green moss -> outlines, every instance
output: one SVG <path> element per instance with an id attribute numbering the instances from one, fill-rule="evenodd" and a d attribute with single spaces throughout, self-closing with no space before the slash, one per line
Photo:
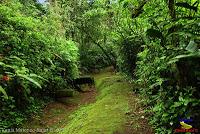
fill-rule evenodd
<path id="1" fill-rule="evenodd" d="M 112 76 L 108 76 L 111 74 L 105 73 L 95 76 L 96 80 L 96 84 L 99 94 L 95 103 L 82 107 L 80 109 L 70 116 L 71 119 L 64 129 L 60 134 L 112 134 L 117 131 L 122 130 L 122 126 L 125 122 L 126 121 L 126 117 L 125 113 L 129 110 L 128 103 L 128 99 L 127 94 L 130 90 L 130 85 L 129 85 L 125 82 L 123 82 L 121 77 L 116 75 Z"/>

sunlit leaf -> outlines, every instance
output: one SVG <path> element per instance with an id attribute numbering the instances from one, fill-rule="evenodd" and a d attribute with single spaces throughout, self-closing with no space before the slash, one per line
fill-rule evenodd
<path id="1" fill-rule="evenodd" d="M 30 74 L 30 77 L 36 77 L 48 82 L 49 81 L 40 76 L 35 74 Z"/>

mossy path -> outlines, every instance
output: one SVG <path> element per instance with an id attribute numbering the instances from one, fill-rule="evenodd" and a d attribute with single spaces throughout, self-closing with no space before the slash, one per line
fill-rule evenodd
<path id="1" fill-rule="evenodd" d="M 152 130 L 149 126 L 145 120 L 143 109 L 140 105 L 140 99 L 131 91 L 132 85 L 124 80 L 120 75 L 117 75 L 111 72 L 104 72 L 93 76 L 95 77 L 97 93 L 96 101 L 90 104 L 83 106 L 70 115 L 70 121 L 66 125 L 63 130 L 59 134 L 151 134 Z"/>
<path id="2" fill-rule="evenodd" d="M 132 90 L 134 86 L 128 82 L 120 75 L 115 74 L 111 71 L 106 71 L 98 74 L 94 75 L 96 88 L 89 92 L 82 93 L 72 98 L 63 98 L 64 103 L 54 102 L 47 107 L 44 111 L 44 116 L 41 118 L 39 123 L 33 123 L 35 128 L 49 128 L 58 129 L 58 131 L 53 131 L 49 133 L 56 134 L 105 134 L 151 134 L 153 133 L 151 128 L 148 124 L 145 118 L 143 107 L 141 107 L 141 100 L 138 96 L 134 94 Z"/>

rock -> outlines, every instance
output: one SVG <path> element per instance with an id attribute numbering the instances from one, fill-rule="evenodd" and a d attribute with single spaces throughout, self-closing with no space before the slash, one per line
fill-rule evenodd
<path id="1" fill-rule="evenodd" d="M 63 90 L 59 90 L 55 91 L 55 94 L 56 98 L 67 97 L 73 97 L 75 92 L 74 90 L 69 89 L 65 89 Z"/>

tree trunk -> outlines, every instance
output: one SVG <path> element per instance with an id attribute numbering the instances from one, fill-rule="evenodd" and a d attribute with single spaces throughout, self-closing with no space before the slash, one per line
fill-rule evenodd
<path id="1" fill-rule="evenodd" d="M 168 6 L 171 18 L 174 20 L 176 19 L 176 15 L 175 6 L 175 0 L 168 0 Z"/>

